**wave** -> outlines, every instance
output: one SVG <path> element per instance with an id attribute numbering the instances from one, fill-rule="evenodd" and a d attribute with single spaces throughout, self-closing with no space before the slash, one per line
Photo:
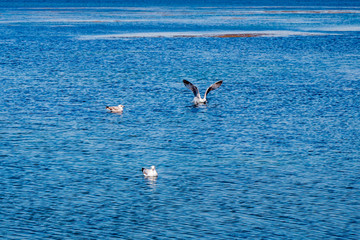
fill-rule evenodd
<path id="1" fill-rule="evenodd" d="M 196 38 L 205 37 L 212 38 L 237 38 L 260 37 L 278 37 L 301 36 L 309 36 L 330 35 L 330 33 L 310 32 L 288 31 L 225 31 L 221 32 L 217 31 L 218 32 L 153 32 L 123 33 L 117 34 L 95 35 L 83 35 L 77 38 L 80 40 L 112 39 L 133 38 Z"/>

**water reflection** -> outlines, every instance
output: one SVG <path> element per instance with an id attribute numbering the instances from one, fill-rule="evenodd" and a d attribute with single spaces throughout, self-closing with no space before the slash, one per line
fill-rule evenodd
<path id="1" fill-rule="evenodd" d="M 144 178 L 146 181 L 148 186 L 153 190 L 157 189 L 156 188 L 157 183 L 156 182 L 158 177 L 150 177 L 144 176 Z"/>
<path id="2" fill-rule="evenodd" d="M 301 14 L 269 14 L 260 19 L 252 14 L 223 14 L 230 9 L 217 8 L 215 14 L 196 12 L 199 16 L 182 16 L 166 27 L 161 22 L 165 17 L 148 24 L 105 24 L 81 23 L 68 27 L 58 27 L 65 23 L 19 22 L 14 26 L 0 22 L 0 55 L 2 83 L 0 105 L 4 105 L 0 115 L 0 203 L 1 215 L 0 234 L 8 239 L 80 238 L 85 239 L 169 239 L 174 238 L 207 239 L 279 238 L 288 239 L 327 239 L 332 238 L 359 239 L 359 183 L 360 155 L 359 80 L 360 48 L 359 33 L 344 31 L 359 28 L 360 14 L 332 14 L 330 23 L 328 14 L 308 16 Z M 250 31 L 273 30 L 300 31 L 305 28 L 323 33 L 321 28 L 343 30 L 337 35 L 284 37 L 222 38 L 143 38 L 83 41 L 77 41 L 75 37 L 87 34 L 199 31 L 206 29 L 222 30 L 241 29 Z M 20 14 L 9 9 L 0 9 L 2 20 L 45 19 L 54 15 L 71 19 L 113 19 L 112 9 L 101 15 L 98 7 L 75 12 L 68 10 L 37 11 L 21 9 Z M 209 95 L 208 104 L 197 106 L 191 103 L 191 95 L 181 83 L 183 77 L 195 79 L 204 91 L 209 79 L 220 78 L 227 84 Z M 160 178 L 143 177 L 139 168 L 151 162 L 160 167 Z M 125 104 L 124 115 L 106 113 L 105 104 L 118 101 Z M 124 19 L 128 16 L 142 18 L 142 12 L 113 11 Z M 200 19 L 207 18 L 204 24 L 182 24 L 175 21 Z M 223 17 L 244 17 L 248 19 L 219 21 Z"/>

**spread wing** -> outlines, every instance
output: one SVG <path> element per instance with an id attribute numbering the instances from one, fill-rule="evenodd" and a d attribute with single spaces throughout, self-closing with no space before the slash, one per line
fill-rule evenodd
<path id="1" fill-rule="evenodd" d="M 210 86 L 206 91 L 204 97 L 205 100 L 207 95 L 210 91 L 211 91 L 216 89 L 220 87 L 223 82 L 224 81 L 219 81 L 215 83 Z"/>
<path id="2" fill-rule="evenodd" d="M 183 80 L 184 85 L 193 92 L 193 93 L 195 97 L 199 97 L 200 99 L 200 94 L 198 88 L 194 85 L 188 81 L 187 80 Z"/>

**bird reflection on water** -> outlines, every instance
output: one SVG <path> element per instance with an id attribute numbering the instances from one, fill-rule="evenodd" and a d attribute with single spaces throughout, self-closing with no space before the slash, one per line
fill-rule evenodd
<path id="1" fill-rule="evenodd" d="M 149 187 L 153 190 L 155 190 L 157 185 L 157 178 L 159 177 L 150 177 L 144 176 L 144 179 Z"/>

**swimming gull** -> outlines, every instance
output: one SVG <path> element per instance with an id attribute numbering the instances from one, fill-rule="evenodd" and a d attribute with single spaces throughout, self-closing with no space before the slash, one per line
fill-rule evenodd
<path id="1" fill-rule="evenodd" d="M 194 97 L 193 101 L 195 105 L 204 104 L 208 103 L 206 98 L 209 92 L 216 89 L 220 87 L 223 82 L 224 81 L 219 81 L 213 84 L 209 87 L 207 89 L 205 93 L 204 98 L 201 98 L 198 88 L 190 82 L 184 79 L 183 82 L 186 87 L 192 91 L 195 97 Z"/>
<path id="2" fill-rule="evenodd" d="M 156 172 L 155 166 L 151 166 L 151 169 L 148 169 L 142 168 L 142 171 L 145 177 L 157 177 L 158 175 L 157 170 Z"/>
<path id="3" fill-rule="evenodd" d="M 118 113 L 122 113 L 123 111 L 124 106 L 123 105 L 120 105 L 116 106 L 106 106 L 106 109 L 110 110 L 111 112 Z"/>

